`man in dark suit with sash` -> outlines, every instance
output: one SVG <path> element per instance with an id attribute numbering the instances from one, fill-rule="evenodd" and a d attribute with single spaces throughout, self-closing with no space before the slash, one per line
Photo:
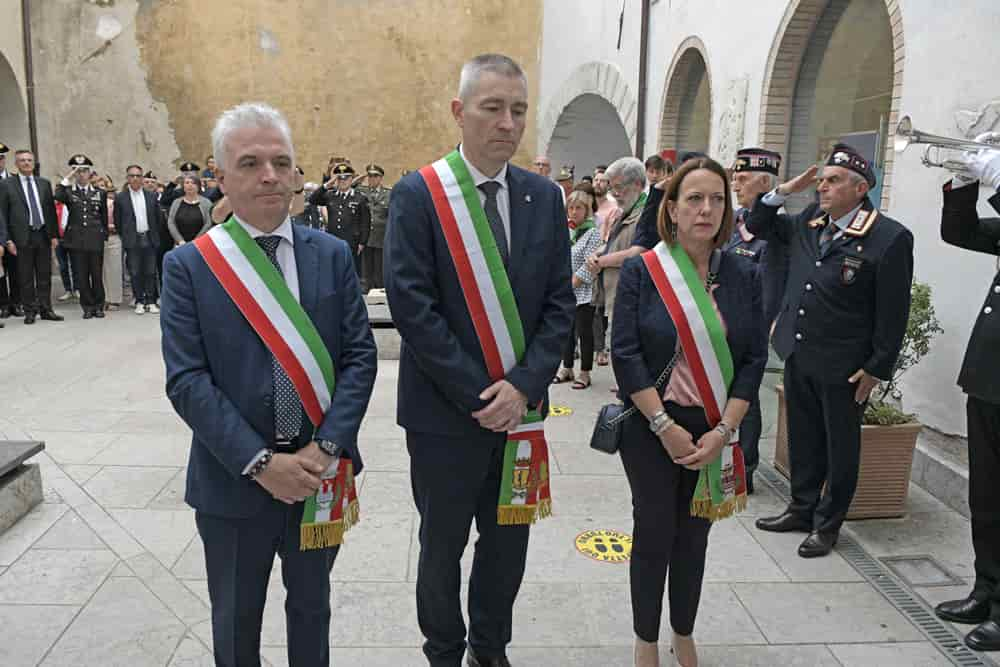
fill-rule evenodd
<path id="1" fill-rule="evenodd" d="M 772 339 L 773 348 L 785 362 L 784 381 L 789 430 L 792 502 L 780 516 L 757 519 L 758 529 L 778 532 L 799 531 L 809 533 L 797 551 L 804 558 L 823 556 L 832 551 L 856 489 L 860 458 L 861 419 L 870 393 L 880 380 L 890 380 L 908 322 L 913 265 L 913 236 L 905 226 L 877 211 L 867 196 L 876 179 L 869 161 L 848 145 L 835 145 L 818 181 L 819 201 L 795 217 L 782 217 L 777 213 L 787 195 L 804 190 L 816 183 L 816 166 L 757 199 L 745 224 L 750 233 L 788 248 L 789 272 Z"/>
<path id="2" fill-rule="evenodd" d="M 423 651 L 431 665 L 457 667 L 468 647 L 469 666 L 507 666 L 506 647 L 511 638 L 512 608 L 523 576 L 530 523 L 549 512 L 547 455 L 539 421 L 546 415 L 547 387 L 559 364 L 575 307 L 570 278 L 569 241 L 561 192 L 553 182 L 509 164 L 523 133 L 527 112 L 527 83 L 521 67 L 504 55 L 478 55 L 463 66 L 458 96 L 450 106 L 463 137 L 459 148 L 441 160 L 403 178 L 393 189 L 385 247 L 385 283 L 391 314 L 403 340 L 399 374 L 397 422 L 406 430 L 414 498 L 421 518 L 417 594 L 418 621 L 426 640 Z M 460 606 L 460 561 L 474 518 L 479 532 L 469 586 L 469 637 Z"/>
<path id="3" fill-rule="evenodd" d="M 193 432 L 185 500 L 196 510 L 196 525 L 204 543 L 216 665 L 260 665 L 261 623 L 275 553 L 282 559 L 289 665 L 316 667 L 329 665 L 330 574 L 344 531 L 358 519 L 353 474 L 362 468 L 356 437 L 373 388 L 377 355 L 348 245 L 329 235 L 291 223 L 288 214 L 295 173 L 291 133 L 285 117 L 269 106 L 253 103 L 240 105 L 221 114 L 212 133 L 219 182 L 233 206 L 233 218 L 165 257 L 161 321 L 168 398 Z"/>

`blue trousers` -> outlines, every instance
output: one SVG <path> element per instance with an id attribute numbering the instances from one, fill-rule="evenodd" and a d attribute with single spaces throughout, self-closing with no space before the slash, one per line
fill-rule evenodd
<path id="1" fill-rule="evenodd" d="M 329 575 L 340 547 L 300 551 L 299 528 L 305 503 L 287 505 L 273 499 L 260 514 L 248 519 L 233 519 L 196 512 L 196 524 L 205 548 L 209 592 L 211 601 L 215 663 L 219 666 L 259 667 L 261 626 L 271 568 L 275 554 L 281 557 L 283 582 L 287 592 L 285 607 L 289 664 L 293 667 L 327 667 L 329 663 L 330 585 Z"/>

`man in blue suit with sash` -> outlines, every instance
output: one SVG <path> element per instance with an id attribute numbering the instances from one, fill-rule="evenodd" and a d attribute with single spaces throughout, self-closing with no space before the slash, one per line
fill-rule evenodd
<path id="1" fill-rule="evenodd" d="M 293 147 L 288 123 L 276 109 L 251 102 L 222 113 L 212 134 L 219 184 L 233 207 L 233 217 L 194 242 L 167 254 L 164 264 L 161 323 L 168 398 L 193 432 L 185 499 L 196 511 L 196 524 L 204 544 L 216 665 L 260 665 L 260 631 L 269 578 L 275 553 L 282 558 L 282 579 L 287 590 L 286 613 L 289 665 L 322 667 L 329 664 L 330 572 L 344 532 L 359 518 L 353 478 L 362 465 L 356 437 L 373 388 L 376 371 L 376 351 L 349 247 L 336 237 L 290 223 L 288 214 L 295 174 Z"/>
<path id="2" fill-rule="evenodd" d="M 523 576 L 530 523 L 551 511 L 547 451 L 542 425 L 547 409 L 547 387 L 558 366 L 574 313 L 566 216 L 559 188 L 553 182 L 509 164 L 523 133 L 527 112 L 527 84 L 522 69 L 507 56 L 488 54 L 471 59 L 462 69 L 458 96 L 450 106 L 463 138 L 460 147 L 446 157 L 405 177 L 393 188 L 384 254 L 385 285 L 392 317 L 403 339 L 399 372 L 397 420 L 407 433 L 413 495 L 421 519 L 417 593 L 418 622 L 426 639 L 423 650 L 431 666 L 458 667 L 468 646 L 468 666 L 509 666 L 505 651 L 511 638 L 512 608 Z M 469 585 L 469 637 L 460 605 L 460 562 L 474 518 L 479 532 Z"/>

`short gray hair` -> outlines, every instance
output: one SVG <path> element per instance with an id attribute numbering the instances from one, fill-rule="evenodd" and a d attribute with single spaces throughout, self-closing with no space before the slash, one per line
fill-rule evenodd
<path id="1" fill-rule="evenodd" d="M 640 160 L 634 157 L 623 157 L 616 160 L 607 167 L 605 174 L 610 181 L 620 177 L 626 184 L 630 183 L 644 185 L 646 181 L 646 173 L 644 163 Z"/>
<path id="2" fill-rule="evenodd" d="M 294 146 L 292 142 L 291 130 L 287 120 L 282 113 L 273 107 L 261 102 L 246 102 L 226 110 L 217 119 L 211 134 L 213 153 L 218 168 L 225 169 L 226 143 L 229 137 L 234 131 L 248 127 L 267 128 L 277 129 L 287 141 L 292 152 L 291 156 L 294 163 Z"/>
<path id="3" fill-rule="evenodd" d="M 501 54 L 490 53 L 476 56 L 464 64 L 461 71 L 458 93 L 458 98 L 464 102 L 474 93 L 483 72 L 491 72 L 503 76 L 522 79 L 527 86 L 527 79 L 520 65 L 509 57 Z"/>

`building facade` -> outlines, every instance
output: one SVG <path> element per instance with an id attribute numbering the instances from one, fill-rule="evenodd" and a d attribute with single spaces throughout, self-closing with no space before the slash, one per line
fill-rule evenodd
<path id="1" fill-rule="evenodd" d="M 922 167 L 919 147 L 897 155 L 891 141 L 898 119 L 906 113 L 920 130 L 956 138 L 972 138 L 986 130 L 1000 130 L 1000 52 L 988 47 L 1000 32 L 1000 4 L 982 0 L 942 5 L 926 0 L 658 0 L 650 3 L 645 118 L 637 117 L 642 0 L 621 3 L 545 1 L 544 6 L 538 151 L 549 153 L 554 164 L 576 164 L 578 174 L 636 149 L 637 128 L 643 123 L 645 156 L 667 149 L 704 151 L 727 163 L 742 144 L 778 149 L 785 157 L 785 176 L 793 176 L 819 160 L 832 143 L 844 139 L 873 156 L 881 176 L 877 198 L 885 211 L 911 228 L 915 236 L 915 278 L 932 286 L 933 302 L 945 332 L 934 341 L 931 353 L 903 379 L 904 408 L 917 413 L 924 423 L 948 433 L 965 434 L 964 399 L 955 382 L 971 327 L 996 266 L 993 259 L 946 246 L 940 239 L 941 187 L 948 173 Z"/>

